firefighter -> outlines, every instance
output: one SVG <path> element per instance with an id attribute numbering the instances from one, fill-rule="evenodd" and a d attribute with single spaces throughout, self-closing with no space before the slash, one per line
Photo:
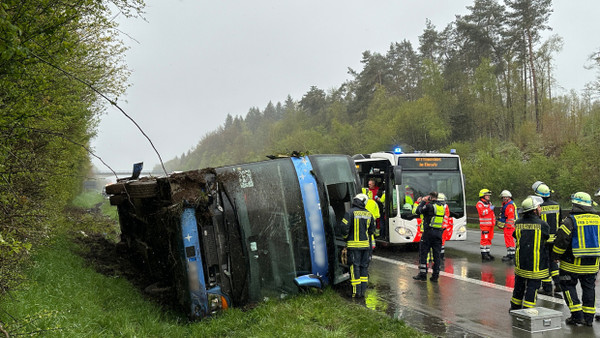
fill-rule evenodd
<path id="1" fill-rule="evenodd" d="M 553 191 L 548 187 L 548 185 L 540 181 L 536 181 L 532 186 L 535 194 L 543 199 L 544 201 L 541 206 L 542 212 L 540 217 L 550 225 L 550 237 L 547 242 L 546 247 L 549 257 L 551 257 L 555 237 L 561 218 L 560 204 L 550 199 L 550 196 Z M 554 292 L 554 296 L 560 298 L 560 293 L 561 291 L 559 279 L 559 270 L 558 265 L 554 260 L 550 260 L 549 271 L 549 275 L 542 280 L 542 289 L 539 294 L 549 295 L 552 296 Z M 552 287 L 554 281 L 554 291 Z"/>
<path id="2" fill-rule="evenodd" d="M 354 197 L 352 207 L 344 216 L 341 222 L 341 229 L 346 241 L 348 257 L 350 266 L 352 293 L 352 298 L 363 298 L 365 294 L 368 282 L 368 268 L 371 251 L 372 241 L 375 228 L 375 221 L 372 214 L 365 207 L 368 200 L 368 196 L 364 194 L 359 194 Z"/>
<path id="3" fill-rule="evenodd" d="M 502 261 L 508 263 L 513 262 L 515 255 L 515 243 L 513 235 L 514 229 L 514 223 L 517 217 L 516 209 L 512 196 L 511 192 L 507 190 L 503 190 L 500 194 L 500 196 L 503 200 L 499 218 L 496 225 L 501 229 L 503 229 L 505 243 L 507 250 L 507 255 L 502 257 Z"/>
<path id="4" fill-rule="evenodd" d="M 492 241 L 494 233 L 495 216 L 493 211 L 494 207 L 490 200 L 492 192 L 486 188 L 480 190 L 479 195 L 479 200 L 476 205 L 476 208 L 478 212 L 481 232 L 480 249 L 481 251 L 482 261 L 491 261 L 495 258 L 490 254 Z"/>
<path id="5" fill-rule="evenodd" d="M 510 302 L 512 310 L 535 307 L 537 292 L 541 284 L 541 280 L 548 274 L 548 257 L 544 249 L 545 242 L 549 237 L 549 227 L 547 223 L 540 218 L 542 199 L 537 196 L 528 196 L 521 204 L 523 216 L 515 222 L 515 229 L 512 236 L 516 239 L 515 268 L 515 281 L 512 298 Z"/>
<path id="6" fill-rule="evenodd" d="M 592 326 L 595 313 L 595 289 L 596 275 L 599 270 L 600 251 L 599 240 L 600 216 L 595 213 L 590 195 L 584 192 L 577 192 L 571 196 L 572 210 L 564 219 L 556 234 L 553 250 L 553 258 L 559 258 L 559 279 L 565 301 L 571 313 L 571 317 L 566 319 L 566 325 L 575 325 L 582 324 L 588 326 Z M 582 291 L 582 300 L 578 298 L 576 287 L 579 281 Z"/>
<path id="7" fill-rule="evenodd" d="M 423 215 L 423 234 L 420 242 L 419 265 L 419 274 L 413 277 L 413 279 L 423 281 L 427 280 L 427 255 L 430 249 L 433 249 L 433 260 L 434 258 L 433 272 L 430 281 L 437 282 L 439 278 L 440 266 L 440 255 L 442 240 L 442 227 L 444 219 L 445 208 L 438 200 L 438 192 L 432 191 L 427 196 L 418 199 L 419 205 L 416 209 L 416 215 Z"/>

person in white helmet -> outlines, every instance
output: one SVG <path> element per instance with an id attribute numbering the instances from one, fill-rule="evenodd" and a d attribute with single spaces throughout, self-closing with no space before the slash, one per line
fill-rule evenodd
<path id="1" fill-rule="evenodd" d="M 545 242 L 549 237 L 549 227 L 547 223 L 540 218 L 542 199 L 537 196 L 529 196 L 523 200 L 521 206 L 523 215 L 515 223 L 515 230 L 513 235 L 516 240 L 515 269 L 515 281 L 512 298 L 510 302 L 512 311 L 523 308 L 532 308 L 536 306 L 537 292 L 541 284 L 541 280 L 548 274 L 548 256 L 544 249 Z"/>
<path id="2" fill-rule="evenodd" d="M 345 214 L 340 227 L 347 246 L 348 258 L 350 266 L 350 275 L 353 298 L 364 298 L 366 292 L 368 281 L 368 270 L 369 262 L 372 246 L 373 235 L 375 231 L 375 221 L 371 212 L 366 209 L 366 204 L 369 199 L 367 195 L 360 193 L 355 196 L 353 200 L 352 208 Z"/>
<path id="3" fill-rule="evenodd" d="M 600 254 L 599 235 L 600 229 L 600 216 L 595 212 L 590 195 L 584 192 L 578 192 L 571 195 L 572 209 L 568 216 L 564 219 L 556 234 L 553 250 L 553 259 L 560 259 L 559 268 L 559 278 L 565 301 L 571 313 L 571 317 L 566 319 L 566 325 L 581 325 L 592 326 L 595 314 L 595 290 L 596 276 L 599 270 Z M 576 287 L 579 282 L 582 292 L 582 299 L 579 299 Z"/>
<path id="4" fill-rule="evenodd" d="M 552 191 L 547 184 L 541 181 L 537 181 L 531 186 L 535 194 L 543 199 L 544 201 L 541 206 L 541 218 L 549 224 L 550 228 L 550 237 L 546 243 L 546 247 L 549 257 L 552 255 L 553 246 L 556 233 L 561 220 L 561 208 L 558 202 L 551 200 L 550 198 Z M 558 265 L 555 261 L 551 260 L 549 264 L 549 275 L 542 280 L 542 288 L 539 293 L 542 294 L 561 298 L 560 293 L 561 291 L 559 279 L 559 270 Z M 553 282 L 554 284 L 554 291 L 553 288 Z"/>
<path id="5" fill-rule="evenodd" d="M 511 192 L 507 190 L 504 190 L 499 194 L 503 201 L 499 217 L 496 225 L 501 229 L 503 229 L 505 243 L 507 250 L 507 255 L 502 258 L 502 262 L 512 263 L 514 260 L 516 250 L 515 245 L 515 241 L 513 235 L 514 229 L 514 223 L 517 217 L 516 207 L 513 201 Z"/>

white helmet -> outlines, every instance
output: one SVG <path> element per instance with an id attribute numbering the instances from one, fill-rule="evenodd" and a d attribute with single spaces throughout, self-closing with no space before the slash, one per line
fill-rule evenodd
<path id="1" fill-rule="evenodd" d="M 366 204 L 369 198 L 366 194 L 360 193 L 358 194 L 353 198 L 356 199 L 357 199 L 361 201 L 365 204 Z"/>
<path id="2" fill-rule="evenodd" d="M 531 195 L 524 199 L 521 205 L 522 209 L 522 212 L 526 212 L 537 209 L 537 207 L 541 205 L 543 203 L 543 199 L 540 197 Z"/>
<path id="3" fill-rule="evenodd" d="M 440 202 L 441 202 L 445 203 L 446 201 L 446 197 L 444 193 L 438 193 L 438 199 L 436 199 Z"/>
<path id="4" fill-rule="evenodd" d="M 503 190 L 500 194 L 500 197 L 508 197 L 512 198 L 512 196 L 511 192 L 507 190 Z"/>

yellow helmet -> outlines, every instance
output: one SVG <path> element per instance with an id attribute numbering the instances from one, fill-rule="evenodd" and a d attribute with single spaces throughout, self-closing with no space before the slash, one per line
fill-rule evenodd
<path id="1" fill-rule="evenodd" d="M 492 193 L 492 191 L 488 189 L 485 188 L 480 190 L 479 195 L 480 198 L 486 195 L 491 195 Z"/>
<path id="2" fill-rule="evenodd" d="M 535 194 L 541 197 L 549 197 L 551 193 L 551 191 L 547 184 L 541 181 L 536 181 L 532 186 L 533 191 L 534 189 Z"/>
<path id="3" fill-rule="evenodd" d="M 531 195 L 526 198 L 523 201 L 521 205 L 522 209 L 522 212 L 525 212 L 530 211 L 535 209 L 543 203 L 543 199 L 540 197 Z"/>
<path id="4" fill-rule="evenodd" d="M 582 192 L 578 192 L 572 195 L 571 196 L 571 201 L 573 204 L 577 204 L 585 206 L 592 206 L 592 202 L 591 197 L 588 193 Z"/>

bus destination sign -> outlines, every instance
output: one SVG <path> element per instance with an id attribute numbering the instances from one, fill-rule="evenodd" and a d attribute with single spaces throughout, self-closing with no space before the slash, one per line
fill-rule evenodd
<path id="1" fill-rule="evenodd" d="M 457 157 L 400 157 L 398 160 L 398 164 L 404 169 L 416 169 L 449 170 L 458 170 L 459 166 Z"/>

